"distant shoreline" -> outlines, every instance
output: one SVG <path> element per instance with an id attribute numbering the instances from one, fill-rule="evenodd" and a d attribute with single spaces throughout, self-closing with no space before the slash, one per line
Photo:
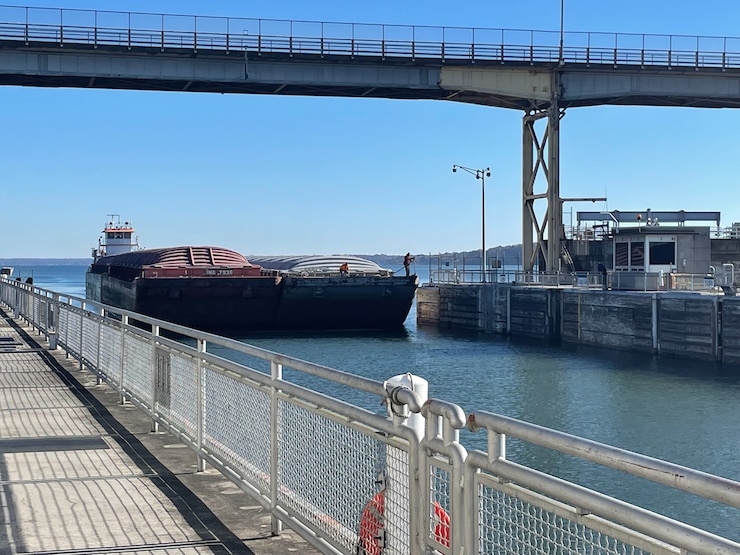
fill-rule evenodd
<path id="1" fill-rule="evenodd" d="M 92 263 L 92 258 L 0 258 L 0 265 L 7 266 L 30 266 L 59 265 L 88 265 Z"/>

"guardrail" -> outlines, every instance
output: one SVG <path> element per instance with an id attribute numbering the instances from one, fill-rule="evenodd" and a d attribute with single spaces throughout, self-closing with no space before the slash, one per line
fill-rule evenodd
<path id="1" fill-rule="evenodd" d="M 507 283 L 518 286 L 547 287 L 639 291 L 689 291 L 722 294 L 722 286 L 734 286 L 734 273 L 694 274 L 658 272 L 610 271 L 605 274 L 596 272 L 526 272 L 507 270 L 489 270 L 486 275 L 486 284 Z M 430 271 L 429 285 L 482 285 L 481 270 L 459 269 L 453 267 Z"/>
<path id="2" fill-rule="evenodd" d="M 559 31 L 373 24 L 244 18 L 8 6 L 0 7 L 0 41 L 17 41 L 100 47 L 112 46 L 132 48 L 207 50 L 305 55 L 353 57 L 371 57 L 379 59 L 430 59 L 457 63 L 496 62 L 500 63 L 609 65 L 615 66 L 711 68 L 724 70 L 740 68 L 740 37 L 725 37 L 564 31 L 562 50 Z"/>
<path id="3" fill-rule="evenodd" d="M 121 401 L 133 403 L 150 416 L 153 428 L 164 426 L 197 454 L 199 471 L 207 461 L 271 512 L 273 535 L 285 523 L 324 553 L 364 554 L 481 553 L 627 553 L 731 555 L 740 552 L 740 542 L 724 538 L 507 459 L 506 438 L 513 438 L 626 473 L 721 504 L 724 511 L 740 509 L 740 483 L 488 412 L 474 411 L 468 418 L 458 405 L 438 399 L 426 399 L 425 380 L 408 374 L 380 382 L 122 310 L 0 278 L 0 302 L 57 346 L 120 393 Z M 469 431 L 487 430 L 486 451 L 468 451 L 460 441 L 460 430 L 467 425 Z M 372 407 L 381 399 L 387 407 L 387 417 L 357 403 L 358 394 L 367 396 Z M 290 368 L 295 378 L 287 380 L 283 368 Z M 322 386 L 312 385 L 311 378 L 321 378 Z"/>

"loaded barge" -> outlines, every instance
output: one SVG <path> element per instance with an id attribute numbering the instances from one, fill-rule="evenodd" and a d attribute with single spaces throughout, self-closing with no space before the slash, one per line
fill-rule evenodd
<path id="1" fill-rule="evenodd" d="M 86 275 L 86 295 L 88 299 L 192 328 L 221 333 L 249 331 L 312 330 L 382 330 L 402 327 L 412 305 L 418 285 L 418 276 L 398 276 L 368 260 L 357 257 L 266 257 L 249 260 L 239 253 L 225 248 L 208 246 L 187 246 L 153 249 L 139 249 L 131 225 L 111 221 L 106 224 L 99 246 L 93 253 L 93 262 Z M 344 263 L 350 268 L 339 271 Z"/>

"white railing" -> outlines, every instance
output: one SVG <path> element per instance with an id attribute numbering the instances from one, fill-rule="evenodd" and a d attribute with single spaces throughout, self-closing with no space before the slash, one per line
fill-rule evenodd
<path id="1" fill-rule="evenodd" d="M 723 286 L 734 286 L 735 271 L 731 264 L 726 264 L 730 269 L 719 268 L 716 273 L 700 274 L 690 274 L 671 272 L 610 271 L 605 274 L 597 272 L 527 272 L 504 270 L 490 270 L 486 277 L 486 284 L 507 283 L 515 286 L 621 290 L 630 291 L 684 291 L 723 294 Z M 483 285 L 480 270 L 460 270 L 453 268 L 431 270 L 429 285 Z"/>
<path id="2" fill-rule="evenodd" d="M 429 59 L 455 63 L 497 62 L 502 63 L 606 65 L 614 66 L 734 69 L 740 67 L 740 37 L 732 37 L 586 32 L 515 29 L 398 25 L 265 19 L 33 7 L 0 5 L 0 40 L 63 45 L 84 45 L 96 48 L 112 47 L 203 50 L 244 51 L 275 54 L 352 57 L 365 56 L 380 59 Z"/>
<path id="3" fill-rule="evenodd" d="M 740 553 L 740 538 L 724 538 L 509 460 L 506 453 L 507 436 L 632 475 L 721 504 L 725 513 L 740 509 L 740 483 L 480 410 L 467 417 L 458 405 L 437 399 L 423 400 L 422 379 L 410 376 L 380 382 L 121 310 L 0 278 L 0 302 L 80 363 L 120 393 L 122 402 L 132 402 L 151 417 L 153 427 L 166 427 L 197 454 L 199 471 L 209 462 L 272 513 L 272 533 L 278 534 L 283 522 L 323 552 L 348 554 L 501 553 L 699 554 L 726 555 Z M 468 451 L 460 441 L 460 430 L 467 425 L 469 431 L 487 430 L 487 451 Z M 375 413 L 379 397 L 386 404 L 388 415 Z M 293 381 L 285 378 L 283 369 L 290 368 Z"/>

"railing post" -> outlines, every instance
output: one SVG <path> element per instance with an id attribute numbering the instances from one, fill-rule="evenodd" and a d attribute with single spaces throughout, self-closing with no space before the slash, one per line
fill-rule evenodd
<path id="1" fill-rule="evenodd" d="M 79 344 L 79 351 L 78 355 L 79 363 L 79 370 L 83 370 L 84 334 L 83 335 L 84 327 L 84 322 L 85 318 L 84 316 L 85 308 L 83 303 L 81 307 L 80 316 L 80 321 Z"/>
<path id="2" fill-rule="evenodd" d="M 270 442 L 270 495 L 271 517 L 271 533 L 274 537 L 280 535 L 282 530 L 282 523 L 275 515 L 275 509 L 278 504 L 278 493 L 280 485 L 278 482 L 279 472 L 279 455 L 278 451 L 279 439 L 279 434 L 278 423 L 281 421 L 278 417 L 279 406 L 278 399 L 278 382 L 282 380 L 282 364 L 272 360 L 270 361 L 271 377 Z"/>
<path id="3" fill-rule="evenodd" d="M 120 404 L 123 405 L 127 402 L 125 394 L 124 380 L 125 358 L 125 329 L 128 324 L 128 316 L 122 314 L 121 319 L 121 337 L 120 346 L 121 348 L 119 362 L 119 380 Z"/>
<path id="4" fill-rule="evenodd" d="M 49 315 L 47 324 L 49 348 L 51 350 L 56 350 L 58 341 L 57 332 L 58 307 L 59 303 L 59 293 L 53 293 L 51 301 L 49 305 L 48 313 Z"/>
<path id="5" fill-rule="evenodd" d="M 654 354 L 659 354 L 659 324 L 658 326 L 659 318 L 659 298 L 657 293 L 653 293 L 651 300 L 651 319 L 652 341 L 652 346 Z"/>
<path id="6" fill-rule="evenodd" d="M 390 552 L 399 552 L 401 547 L 394 542 L 410 532 L 413 553 L 414 539 L 422 535 L 424 529 L 423 524 L 427 509 L 424 501 L 428 493 L 421 489 L 422 485 L 415 475 L 414 468 L 429 468 L 420 464 L 416 467 L 412 465 L 412 459 L 406 467 L 397 461 L 404 460 L 398 448 L 387 445 L 385 466 L 386 474 L 383 486 L 386 528 Z M 388 416 L 396 427 L 404 426 L 413 430 L 418 442 L 424 437 L 425 419 L 421 414 L 410 412 L 407 405 L 400 405 L 394 402 L 396 398 L 395 392 L 409 390 L 415 395 L 421 406 L 428 400 L 428 380 L 408 373 L 389 378 L 384 385 L 388 395 L 387 402 Z M 398 489 L 397 484 L 409 486 L 409 497 L 407 501 Z M 405 531 L 401 525 L 406 519 L 404 513 L 408 514 L 410 529 Z"/>
<path id="7" fill-rule="evenodd" d="M 97 385 L 101 385 L 103 381 L 101 373 L 101 347 L 102 339 L 103 317 L 103 310 L 98 308 L 98 313 L 99 317 L 97 320 L 97 340 L 96 359 L 96 363 L 95 372 L 97 377 L 96 382 Z"/>
<path id="8" fill-rule="evenodd" d="M 152 324 L 152 327 L 150 343 L 152 348 L 151 371 L 151 398 L 150 417 L 151 423 L 150 432 L 155 433 L 159 432 L 159 425 L 156 419 L 157 395 L 159 364 L 157 349 L 157 337 L 159 334 L 160 326 Z"/>
<path id="9" fill-rule="evenodd" d="M 381 25 L 381 59 L 384 60 L 385 58 L 385 25 Z"/>
<path id="10" fill-rule="evenodd" d="M 205 471 L 206 465 L 206 461 L 201 455 L 203 448 L 204 426 L 204 406 L 205 398 L 204 393 L 205 371 L 201 354 L 205 353 L 207 349 L 206 340 L 198 338 L 197 341 L 197 350 L 199 354 L 197 361 L 196 372 L 196 394 L 197 404 L 196 445 L 197 453 L 196 468 L 197 472 L 201 472 Z"/>

